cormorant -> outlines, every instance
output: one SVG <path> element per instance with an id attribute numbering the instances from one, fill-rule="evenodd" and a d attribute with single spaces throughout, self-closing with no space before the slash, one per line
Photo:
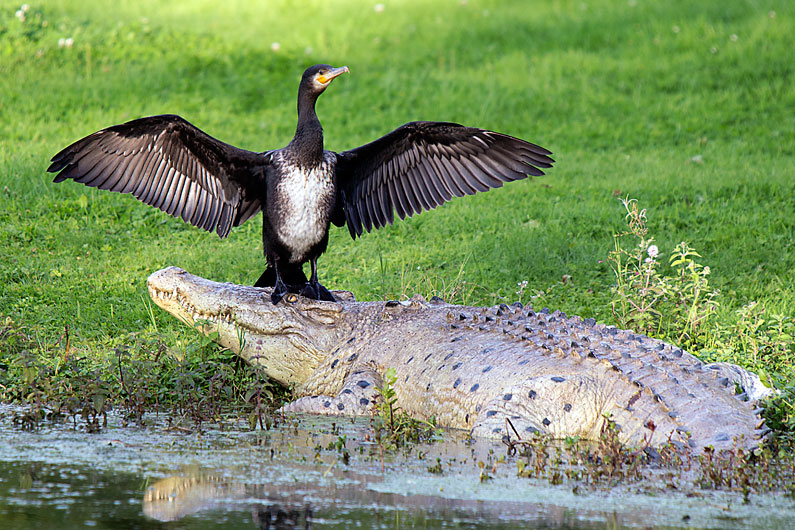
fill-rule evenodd
<path id="1" fill-rule="evenodd" d="M 347 226 L 352 238 L 394 222 L 395 214 L 401 219 L 434 208 L 451 199 L 502 186 L 506 182 L 543 174 L 540 168 L 552 167 L 551 151 L 508 135 L 452 123 L 419 121 L 408 123 L 368 144 L 340 153 L 323 150 L 323 131 L 315 111 L 316 100 L 334 78 L 349 71 L 346 66 L 338 68 L 320 64 L 305 70 L 298 91 L 298 120 L 295 136 L 286 147 L 259 153 L 237 148 L 211 137 L 177 115 L 161 115 L 142 118 L 101 130 L 74 143 L 54 156 L 48 172 L 58 173 L 53 182 L 71 179 L 93 187 L 128 194 L 206 231 L 216 231 L 221 238 L 257 213 L 263 211 L 263 244 L 268 266 L 254 286 L 273 286 L 273 304 L 290 291 L 319 300 L 335 300 L 318 281 L 316 260 L 327 248 L 330 223 Z M 308 282 L 301 265 L 310 261 L 312 274 Z"/>

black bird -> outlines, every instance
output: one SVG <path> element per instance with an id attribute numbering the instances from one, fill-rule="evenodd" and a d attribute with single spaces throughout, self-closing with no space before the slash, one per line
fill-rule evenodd
<path id="1" fill-rule="evenodd" d="M 268 266 L 254 286 L 273 286 L 272 302 L 277 304 L 288 291 L 321 300 L 335 300 L 318 281 L 316 260 L 327 248 L 330 223 L 347 227 L 353 238 L 392 222 L 436 207 L 451 199 L 502 186 L 506 182 L 543 174 L 540 168 L 552 167 L 551 152 L 539 146 L 500 133 L 443 122 L 411 122 L 366 145 L 340 153 L 323 150 L 323 130 L 314 109 L 317 98 L 337 76 L 350 70 L 317 64 L 304 71 L 298 91 L 298 121 L 295 136 L 285 148 L 258 153 L 234 147 L 208 135 L 177 115 L 162 115 L 142 118 L 101 130 L 78 141 L 53 156 L 48 172 L 58 173 L 53 182 L 69 179 L 100 189 L 132 194 L 138 199 L 198 227 L 226 238 L 232 228 L 263 211 L 263 244 Z M 311 276 L 308 281 L 301 265 L 311 262 Z"/>

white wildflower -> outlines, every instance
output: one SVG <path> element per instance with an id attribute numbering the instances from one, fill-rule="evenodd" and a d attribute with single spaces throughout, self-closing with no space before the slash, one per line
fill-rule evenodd
<path id="1" fill-rule="evenodd" d="M 59 48 L 61 48 L 65 46 L 65 38 L 61 37 L 63 38 L 59 38 L 58 43 Z"/>
<path id="2" fill-rule="evenodd" d="M 28 11 L 30 6 L 27 4 L 22 4 L 22 6 L 20 8 L 21 11 L 26 12 Z"/>
<path id="3" fill-rule="evenodd" d="M 675 24 L 672 28 L 672 32 L 676 34 L 678 34 L 680 31 L 680 27 L 676 25 Z"/>
<path id="4" fill-rule="evenodd" d="M 280 43 L 278 42 L 273 42 L 270 47 L 271 51 L 276 52 L 280 50 Z"/>
<path id="5" fill-rule="evenodd" d="M 65 47 L 70 48 L 72 47 L 74 43 L 74 39 L 70 37 L 65 39 L 64 44 Z"/>
<path id="6" fill-rule="evenodd" d="M 656 258 L 659 254 L 659 250 L 657 246 L 655 245 L 650 245 L 647 249 L 647 253 L 650 258 L 652 259 Z"/>
<path id="7" fill-rule="evenodd" d="M 373 8 L 376 13 L 380 13 L 384 11 L 385 7 L 385 5 L 381 3 L 377 3 L 379 4 L 375 4 Z"/>
<path id="8" fill-rule="evenodd" d="M 24 22 L 26 19 L 25 12 L 22 10 L 20 9 L 16 11 L 15 16 L 22 22 Z"/>
<path id="9" fill-rule="evenodd" d="M 738 39 L 738 35 L 734 34 L 731 34 L 730 36 L 730 40 L 734 42 L 736 42 Z"/>

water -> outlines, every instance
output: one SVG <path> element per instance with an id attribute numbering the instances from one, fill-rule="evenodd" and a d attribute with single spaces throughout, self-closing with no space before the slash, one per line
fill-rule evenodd
<path id="1" fill-rule="evenodd" d="M 506 450 L 502 444 L 482 441 L 471 444 L 455 433 L 442 442 L 413 449 L 410 454 L 381 456 L 376 445 L 367 441 L 368 422 L 307 417 L 266 432 L 206 429 L 199 433 L 168 429 L 163 422 L 151 417 L 146 428 L 126 427 L 114 416 L 100 434 L 88 434 L 68 424 L 45 424 L 36 432 L 24 432 L 10 424 L 11 407 L 0 405 L 0 529 L 97 528 L 222 528 L 226 530 L 266 528 L 334 529 L 355 528 L 467 528 L 490 529 L 547 528 L 598 529 L 639 528 L 795 528 L 795 505 L 791 499 L 774 495 L 752 495 L 748 505 L 736 494 L 705 492 L 634 492 L 629 488 L 575 494 L 569 488 L 517 477 L 515 460 L 494 464 Z M 486 463 L 492 479 L 481 483 L 478 461 Z M 344 440 L 351 457 L 347 465 L 335 444 Z M 441 476 L 427 471 L 440 457 L 443 469 Z"/>

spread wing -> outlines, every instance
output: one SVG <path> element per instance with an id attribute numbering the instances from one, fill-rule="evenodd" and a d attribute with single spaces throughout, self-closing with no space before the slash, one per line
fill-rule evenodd
<path id="1" fill-rule="evenodd" d="M 501 186 L 506 182 L 522 179 L 529 175 L 537 176 L 543 174 L 540 168 L 550 168 L 554 160 L 548 156 L 551 152 L 537 145 L 500 133 L 443 122 L 410 122 L 369 144 L 339 154 L 336 171 L 338 186 L 337 208 L 333 220 L 339 227 L 346 221 L 352 238 L 394 222 L 394 213 L 401 219 L 438 206 L 456 196 L 469 195 Z"/>
<path id="2" fill-rule="evenodd" d="M 74 143 L 54 156 L 48 171 L 57 174 L 54 183 L 70 179 L 105 190 L 131 194 L 146 203 L 207 231 L 216 231 L 221 238 L 226 237 L 232 226 L 237 226 L 260 211 L 264 192 L 264 155 L 237 148 L 215 139 L 177 115 L 160 115 L 135 120 L 101 130 Z"/>

